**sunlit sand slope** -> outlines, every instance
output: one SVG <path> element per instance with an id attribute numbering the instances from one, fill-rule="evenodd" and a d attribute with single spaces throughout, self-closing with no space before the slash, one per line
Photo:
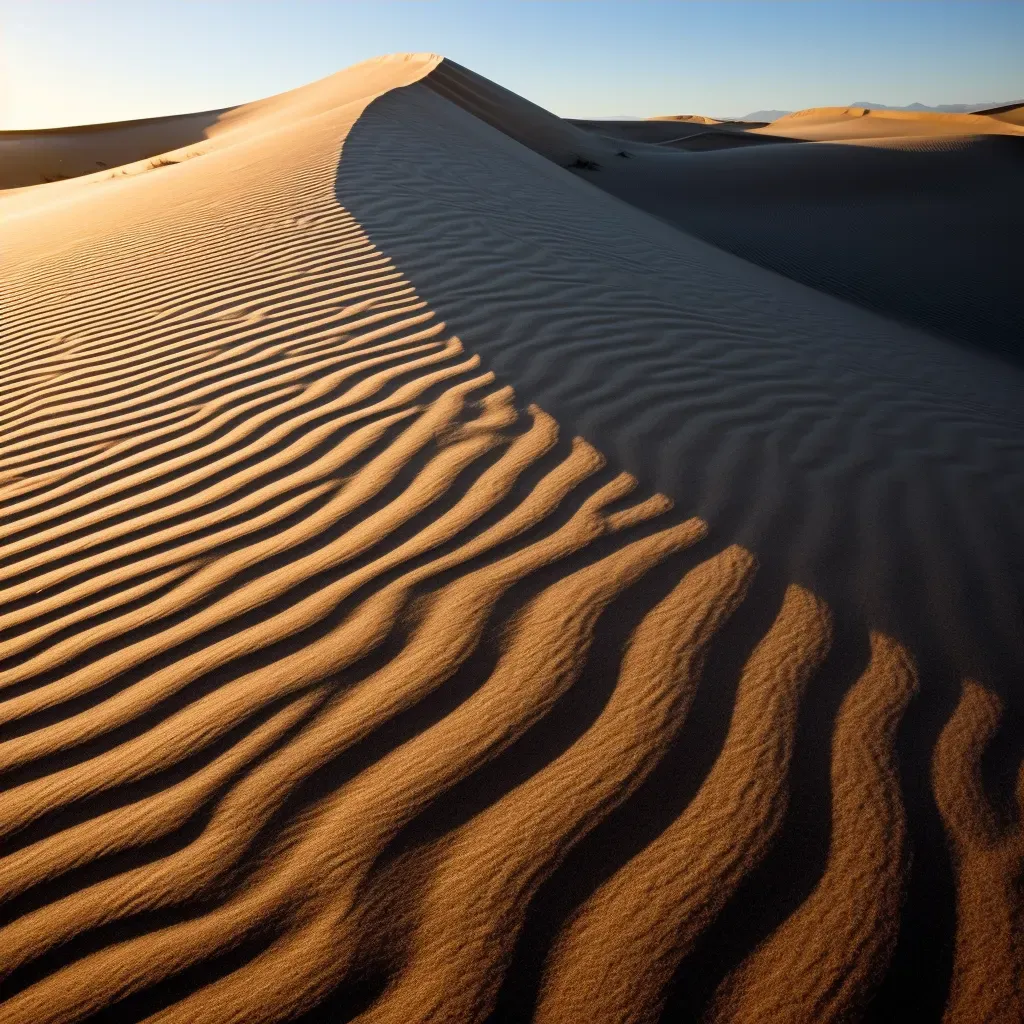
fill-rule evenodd
<path id="1" fill-rule="evenodd" d="M 268 132 L 291 121 L 334 111 L 352 100 L 364 103 L 375 94 L 423 76 L 443 62 L 438 55 L 424 54 L 398 63 L 402 70 L 396 74 L 396 62 L 364 62 L 355 74 L 350 70 L 290 92 L 230 108 L 160 118 L 35 131 L 0 131 L 0 191 L 87 175 L 96 183 L 172 165 L 252 135 Z M 38 193 L 27 200 L 32 207 L 38 205 Z M 48 197 L 63 194 L 60 190 L 49 190 Z M 557 122 L 554 116 L 540 110 L 540 114 Z M 523 106 L 539 110 L 521 99 Z"/>
<path id="2" fill-rule="evenodd" d="M 1024 129 L 1005 115 L 994 117 L 984 113 L 969 114 L 884 110 L 853 107 L 821 107 L 802 110 L 779 118 L 756 132 L 817 141 L 831 141 L 910 136 L 970 136 L 982 134 L 1020 134 Z"/>
<path id="3" fill-rule="evenodd" d="M 596 190 L 559 165 L 575 138 L 471 73 L 425 53 L 375 60 L 303 89 L 228 112 L 184 157 L 173 132 L 161 160 L 17 191 L 0 200 L 8 275 L 0 350 L 0 1021 L 407 1021 L 844 1020 L 903 1012 L 968 1021 L 971 1005 L 1020 1009 L 1019 828 L 1001 817 L 1020 753 L 999 725 L 1018 721 L 1022 424 L 1013 418 L 1021 382 L 976 360 L 746 265 Z"/>
<path id="4" fill-rule="evenodd" d="M 1011 105 L 992 109 L 984 112 L 996 120 L 1005 122 L 1024 129 L 1024 105 Z"/>

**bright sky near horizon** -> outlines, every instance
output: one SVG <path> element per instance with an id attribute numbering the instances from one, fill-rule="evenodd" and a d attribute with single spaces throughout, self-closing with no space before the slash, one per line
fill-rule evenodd
<path id="1" fill-rule="evenodd" d="M 0 0 L 0 128 L 37 128 L 135 118 L 222 107 L 285 91 L 381 53 L 412 50 L 440 52 L 565 117 L 690 113 L 735 117 L 757 109 L 841 105 L 863 100 L 890 105 L 999 102 L 1024 98 L 1024 2 L 933 0 L 758 2 L 703 0 L 668 2 L 585 0 L 374 0 L 247 2 L 243 0 Z"/>

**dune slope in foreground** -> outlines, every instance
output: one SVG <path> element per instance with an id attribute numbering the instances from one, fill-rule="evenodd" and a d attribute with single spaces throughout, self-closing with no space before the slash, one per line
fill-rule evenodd
<path id="1" fill-rule="evenodd" d="M 741 262 L 596 189 L 558 164 L 579 145 L 598 155 L 613 146 L 430 54 L 374 60 L 303 89 L 176 128 L 161 158 L 0 195 L 9 275 L 2 332 L 0 696 L 2 1021 L 629 1021 L 1013 1020 L 1024 1012 L 1019 934 L 1022 859 L 1020 763 L 1024 381 L 1017 373 Z"/>

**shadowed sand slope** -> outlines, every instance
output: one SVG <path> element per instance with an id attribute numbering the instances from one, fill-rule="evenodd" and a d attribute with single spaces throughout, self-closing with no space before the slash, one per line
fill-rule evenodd
<path id="1" fill-rule="evenodd" d="M 815 108 L 784 117 L 766 126 L 664 119 L 641 122 L 574 122 L 586 130 L 627 141 L 628 160 L 605 161 L 591 183 L 730 252 L 843 299 L 1024 364 L 1024 310 L 1018 300 L 1018 240 L 1024 232 L 1024 137 L 1020 135 L 1020 106 L 968 115 L 865 110 L 858 108 Z M 795 146 L 784 144 L 803 140 L 814 144 Z"/>
<path id="2" fill-rule="evenodd" d="M 590 179 L 605 190 L 720 247 L 815 288 L 1024 364 L 1024 308 L 1018 300 L 1018 240 L 1024 233 L 1024 138 L 997 134 L 962 137 L 938 135 L 794 145 L 779 144 L 695 155 L 635 149 L 632 160 L 611 164 Z M 742 133 L 739 139 L 779 139 L 755 133 Z M 685 146 L 695 149 L 700 137 L 690 137 Z"/>
<path id="3" fill-rule="evenodd" d="M 598 138 L 458 64 L 445 58 L 422 80 L 425 86 L 485 123 L 557 164 L 568 166 L 578 162 L 604 160 L 614 155 L 616 149 L 609 140 Z"/>
<path id="4" fill-rule="evenodd" d="M 682 119 L 663 118 L 640 121 L 596 121 L 574 120 L 569 123 L 610 140 L 620 140 L 634 144 L 616 151 L 615 156 L 630 158 L 635 156 L 636 144 L 648 144 L 653 146 L 687 150 L 704 150 L 786 143 L 793 141 L 785 138 L 755 134 L 747 129 L 757 127 L 762 123 L 717 122 L 712 119 Z"/>
<path id="5" fill-rule="evenodd" d="M 968 1019 L 977 999 L 1001 1013 L 1019 1010 L 1022 960 L 1015 938 L 1022 856 L 1014 799 L 1021 706 L 1022 379 L 977 357 L 827 298 L 684 235 L 557 166 L 613 146 L 561 121 L 449 62 L 424 53 L 373 60 L 306 88 L 223 113 L 182 160 L 179 127 L 136 167 L 18 190 L 0 199 L 8 274 L 0 349 L 0 1021 L 312 1022 L 730 1020 Z"/>

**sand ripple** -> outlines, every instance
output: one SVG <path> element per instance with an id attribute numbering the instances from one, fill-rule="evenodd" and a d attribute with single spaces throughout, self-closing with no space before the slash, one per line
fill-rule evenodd
<path id="1" fill-rule="evenodd" d="M 564 257 L 572 241 L 545 241 L 479 195 L 457 200 L 472 175 L 455 158 L 433 205 L 406 221 L 422 168 L 394 187 L 391 231 L 429 234 L 450 214 L 454 235 L 438 229 L 431 255 L 461 305 L 471 295 L 508 334 L 460 338 L 344 201 L 348 133 L 373 97 L 431 74 L 434 56 L 395 57 L 233 113 L 188 161 L 120 176 L 92 175 L 12 197 L 4 244 L 16 255 L 0 344 L 0 962 L 2 1022 L 130 1021 L 648 1021 L 688 1014 L 716 1020 L 850 1020 L 882 1000 L 918 938 L 913 852 L 946 863 L 955 882 L 935 890 L 956 956 L 931 982 L 952 1021 L 1020 1015 L 1020 822 L 1003 814 L 980 762 L 1000 729 L 997 688 L 966 682 L 958 708 L 941 701 L 900 740 L 929 679 L 945 694 L 963 667 L 928 643 L 947 619 L 915 633 L 869 629 L 847 580 L 822 597 L 792 567 L 878 572 L 893 536 L 837 554 L 823 497 L 801 514 L 809 477 L 752 459 L 744 442 L 774 421 L 816 481 L 834 481 L 833 503 L 875 500 L 894 467 L 871 441 L 895 421 L 907 426 L 905 458 L 935 454 L 943 430 L 957 439 L 955 476 L 1007 468 L 1020 449 L 966 383 L 941 410 L 906 369 L 833 402 L 822 380 L 857 354 L 830 351 L 812 374 L 806 331 L 831 321 L 814 310 L 753 374 L 751 356 L 776 344 L 763 293 L 743 279 L 685 313 L 672 292 L 704 250 L 674 255 L 665 226 L 650 229 L 671 259 L 637 287 L 650 255 L 622 212 L 623 241 L 603 270 Z M 530 139 L 534 121 L 556 156 L 576 135 L 449 64 L 429 89 L 387 94 L 377 112 L 390 119 L 447 104 Z M 599 196 L 523 147 L 511 194 Z M 983 593 L 1002 637 L 1015 608 L 1011 566 Z M 932 798 L 952 852 L 924 844 Z M 774 544 L 742 543 L 728 531 L 754 520 Z M 968 522 L 966 551 L 983 528 L 969 502 L 948 514 Z M 655 474 L 626 472 L 651 436 Z M 385 207 L 382 190 L 362 196 L 375 219 Z M 924 517 L 920 546 L 940 551 Z M 508 151 L 472 151 L 474 166 Z M 500 256 L 508 278 L 482 271 Z M 502 336 L 520 347 L 493 359 Z M 686 1004 L 695 970 L 704 988 Z M 867 353 L 894 342 L 870 336 Z"/>

